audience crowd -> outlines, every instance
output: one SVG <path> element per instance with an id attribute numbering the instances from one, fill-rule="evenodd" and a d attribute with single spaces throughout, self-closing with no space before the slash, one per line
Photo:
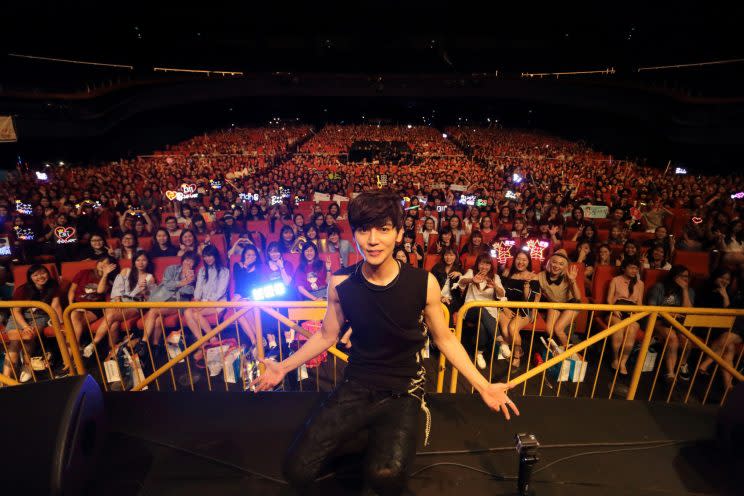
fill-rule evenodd
<path id="1" fill-rule="evenodd" d="M 263 298 L 324 300 L 330 272 L 360 261 L 345 214 L 349 199 L 362 191 L 386 187 L 399 193 L 406 209 L 403 239 L 394 256 L 402 261 L 432 271 L 442 287 L 442 300 L 453 314 L 467 301 L 488 300 L 618 303 L 632 305 L 741 307 L 744 278 L 744 231 L 741 218 L 743 177 L 680 174 L 611 158 L 586 146 L 549 136 L 513 130 L 456 127 L 442 131 L 422 126 L 328 125 L 316 133 L 306 126 L 227 130 L 196 137 L 153 155 L 94 167 L 51 166 L 37 170 L 20 167 L 9 175 L 0 189 L 0 277 L 6 288 L 15 280 L 15 289 L 5 299 L 44 300 L 60 315 L 66 304 L 81 301 L 216 301 Z M 500 353 L 518 367 L 524 364 L 520 333 L 538 319 L 565 346 L 577 312 L 492 311 L 467 319 L 483 332 L 477 346 L 469 340 L 479 367 L 485 368 L 484 349 L 497 339 Z M 72 322 L 86 358 L 121 338 L 122 325 L 135 314 L 76 312 Z M 404 141 L 417 157 L 413 163 L 349 162 L 347 152 L 355 141 Z M 684 337 L 658 324 L 658 338 L 670 341 L 664 364 L 666 378 L 689 377 Z M 5 318 L 5 330 L 30 335 L 46 325 L 37 312 L 15 308 Z M 612 343 L 612 365 L 623 376 L 639 326 L 635 325 Z M 219 309 L 188 309 L 183 320 L 195 339 L 211 329 Z M 733 331 L 711 337 L 712 347 L 733 364 L 742 342 L 738 324 Z M 4 366 L 8 375 L 18 366 L 23 380 L 32 376 L 19 340 L 10 340 Z M 167 315 L 147 313 L 142 320 L 143 338 L 157 350 L 164 346 L 156 330 Z M 238 322 L 253 344 L 258 339 L 250 317 Z M 67 280 L 56 276 L 73 262 L 80 269 Z M 86 320 L 99 323 L 94 333 L 84 332 Z M 267 335 L 269 349 L 276 347 L 276 337 Z M 615 313 L 608 320 L 618 322 L 624 315 Z"/>

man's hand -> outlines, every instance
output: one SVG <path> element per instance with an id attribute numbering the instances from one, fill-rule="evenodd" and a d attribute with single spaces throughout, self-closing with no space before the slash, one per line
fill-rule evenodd
<path id="1" fill-rule="evenodd" d="M 276 361 L 269 359 L 259 361 L 266 367 L 261 375 L 250 384 L 251 388 L 255 388 L 255 392 L 271 390 L 279 384 L 285 376 L 285 372 L 283 372 L 281 366 Z"/>
<path id="2" fill-rule="evenodd" d="M 514 414 L 518 416 L 520 415 L 519 411 L 515 404 L 508 398 L 507 393 L 511 387 L 509 384 L 499 383 L 488 384 L 490 385 L 480 393 L 487 406 L 496 412 L 502 412 L 508 421 L 511 417 L 509 411 L 510 408 Z"/>

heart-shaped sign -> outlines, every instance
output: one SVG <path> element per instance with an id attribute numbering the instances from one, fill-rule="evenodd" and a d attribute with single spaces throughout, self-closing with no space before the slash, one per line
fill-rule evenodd
<path id="1" fill-rule="evenodd" d="M 57 239 L 62 241 L 66 241 L 70 240 L 74 238 L 77 230 L 73 227 L 60 227 L 55 228 L 54 232 Z"/>
<path id="2" fill-rule="evenodd" d="M 187 184 L 185 183 L 181 185 L 182 192 L 185 194 L 190 194 L 196 191 L 196 185 L 194 184 Z"/>
<path id="3" fill-rule="evenodd" d="M 703 219 L 698 217 L 694 217 L 693 216 L 692 221 L 695 224 L 699 224 L 703 222 Z"/>
<path id="4" fill-rule="evenodd" d="M 166 191 L 166 197 L 171 201 L 172 201 L 176 198 L 177 194 L 177 192 L 175 191 Z"/>

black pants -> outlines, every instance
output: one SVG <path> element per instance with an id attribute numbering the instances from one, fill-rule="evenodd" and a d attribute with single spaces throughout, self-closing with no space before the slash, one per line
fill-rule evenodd
<path id="1" fill-rule="evenodd" d="M 411 395 L 372 390 L 352 380 L 346 379 L 331 394 L 311 415 L 289 448 L 283 467 L 283 472 L 290 484 L 302 494 L 313 494 L 314 482 L 324 465 L 344 441 L 364 429 L 369 430 L 368 443 L 364 460 L 364 477 L 367 488 L 381 495 L 399 495 L 405 490 L 408 473 L 415 457 L 420 401 Z"/>

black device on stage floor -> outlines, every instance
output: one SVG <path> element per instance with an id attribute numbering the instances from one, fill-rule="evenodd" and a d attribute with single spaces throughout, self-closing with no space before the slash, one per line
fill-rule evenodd
<path id="1" fill-rule="evenodd" d="M 99 386 L 91 376 L 78 376 L 56 380 L 3 388 L 0 392 L 0 410 L 3 420 L 3 463 L 0 486 L 5 490 L 12 488 L 11 494 L 69 496 L 79 494 L 94 472 L 99 451 L 105 433 L 103 397 Z"/>
<path id="2" fill-rule="evenodd" d="M 530 494 L 530 480 L 533 467 L 539 460 L 538 453 L 539 443 L 536 437 L 532 434 L 519 433 L 515 437 L 516 447 L 519 457 L 518 480 L 518 494 L 521 496 L 526 496 Z"/>

